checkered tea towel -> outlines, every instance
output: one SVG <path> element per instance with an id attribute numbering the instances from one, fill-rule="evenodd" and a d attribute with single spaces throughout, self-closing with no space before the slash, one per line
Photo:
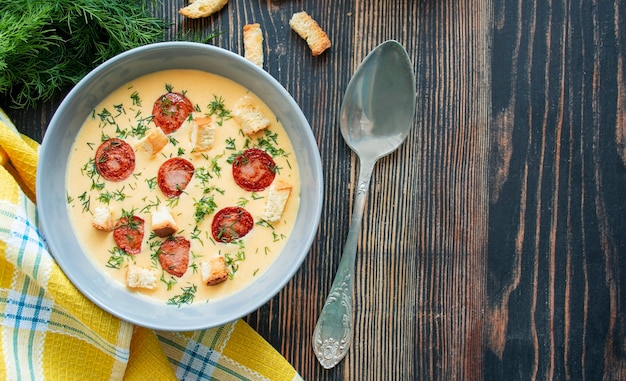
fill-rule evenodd
<path id="1" fill-rule="evenodd" d="M 65 276 L 52 257 L 38 228 L 37 211 L 35 204 L 35 180 L 39 145 L 35 142 L 19 133 L 0 109 L 0 380 L 247 380 L 302 380 L 292 366 L 242 319 L 214 329 L 190 332 L 157 332 L 122 321 L 102 310 L 83 296 Z"/>

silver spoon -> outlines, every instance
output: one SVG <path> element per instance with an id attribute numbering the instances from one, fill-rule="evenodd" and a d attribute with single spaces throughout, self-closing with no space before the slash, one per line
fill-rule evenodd
<path id="1" fill-rule="evenodd" d="M 378 159 L 396 150 L 406 138 L 413 123 L 416 95 L 414 74 L 410 58 L 402 45 L 395 41 L 390 40 L 381 44 L 368 54 L 351 78 L 345 93 L 340 115 L 340 130 L 346 142 L 359 158 L 360 170 L 351 223 L 340 263 L 328 297 L 320 315 L 313 334 L 313 349 L 321 365 L 328 369 L 333 367 L 345 357 L 352 341 L 352 294 L 357 241 L 373 168 Z"/>

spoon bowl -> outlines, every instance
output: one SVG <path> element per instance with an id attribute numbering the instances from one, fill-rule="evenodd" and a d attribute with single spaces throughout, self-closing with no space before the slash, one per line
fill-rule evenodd
<path id="1" fill-rule="evenodd" d="M 398 42 L 391 40 L 380 45 L 371 52 L 360 65 L 350 81 L 346 90 L 340 113 L 340 129 L 346 143 L 360 156 L 372 157 L 377 159 L 396 150 L 405 139 L 410 130 L 415 112 L 415 81 L 411 62 L 404 48 Z"/>
<path id="2" fill-rule="evenodd" d="M 368 54 L 356 71 L 348 84 L 340 112 L 340 127 L 343 138 L 359 158 L 360 168 L 351 223 L 340 263 L 328 297 L 319 317 L 313 335 L 313 349 L 321 365 L 326 368 L 332 368 L 345 357 L 352 341 L 352 293 L 358 233 L 361 225 L 365 202 L 374 165 L 378 159 L 396 150 L 406 138 L 412 125 L 415 112 L 415 78 L 412 65 L 405 48 L 396 41 L 390 40 L 381 44 Z"/>

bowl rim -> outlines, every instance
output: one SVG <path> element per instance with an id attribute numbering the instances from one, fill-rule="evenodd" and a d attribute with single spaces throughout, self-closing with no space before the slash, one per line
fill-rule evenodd
<path id="1" fill-rule="evenodd" d="M 243 317 L 257 310 L 282 290 L 300 268 L 308 254 L 319 229 L 323 199 L 323 178 L 319 148 L 308 122 L 299 106 L 283 86 L 267 72 L 253 64 L 240 55 L 216 46 L 191 42 L 175 42 L 154 43 L 129 50 L 109 59 L 92 70 L 70 90 L 54 113 L 43 138 L 37 170 L 36 189 L 40 229 L 51 254 L 65 274 L 80 292 L 99 307 L 117 317 L 131 323 L 153 329 L 172 331 L 186 331 L 216 327 Z M 58 166 L 68 154 L 58 147 L 67 147 L 72 134 L 68 130 L 77 128 L 66 121 L 68 112 L 74 112 L 76 105 L 89 109 L 85 104 L 96 102 L 91 109 L 101 101 L 103 97 L 86 100 L 85 89 L 92 91 L 100 79 L 114 70 L 120 71 L 126 65 L 135 61 L 140 57 L 158 57 L 165 49 L 170 53 L 181 52 L 209 60 L 218 56 L 234 68 L 215 70 L 219 72 L 240 70 L 245 81 L 254 78 L 261 79 L 256 84 L 242 83 L 237 78 L 229 78 L 251 90 L 279 116 L 288 112 L 293 113 L 292 118 L 300 128 L 283 125 L 293 143 L 295 139 L 307 149 L 304 154 L 294 145 L 300 168 L 301 188 L 299 212 L 294 229 L 304 227 L 300 235 L 292 233 L 282 251 L 270 268 L 250 285 L 230 296 L 205 303 L 195 303 L 178 307 L 166 305 L 132 293 L 106 276 L 101 270 L 96 269 L 94 262 L 80 251 L 76 253 L 78 243 L 70 227 L 59 224 L 58 219 L 67 214 L 66 199 L 65 186 L 66 170 L 64 165 L 61 177 L 58 173 Z M 268 96 L 253 90 L 263 87 L 260 83 L 269 84 L 268 91 L 277 99 L 268 102 Z M 290 259 L 291 265 L 276 264 L 282 259 Z M 117 80 L 114 90 L 129 80 Z M 163 69 L 146 69 L 140 76 Z M 303 198 L 311 195 L 312 199 L 302 203 Z M 223 313 L 215 310 L 232 309 Z M 82 122 L 88 115 L 82 114 Z M 299 252 L 287 253 L 292 249 Z M 186 69 L 190 67 L 171 67 Z M 304 217 L 306 221 L 299 223 Z"/>

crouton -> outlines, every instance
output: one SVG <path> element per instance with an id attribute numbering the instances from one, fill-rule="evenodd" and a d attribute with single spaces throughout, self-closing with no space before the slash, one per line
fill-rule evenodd
<path id="1" fill-rule="evenodd" d="M 313 18 L 304 11 L 293 14 L 289 22 L 290 27 L 302 38 L 306 41 L 311 51 L 313 56 L 317 56 L 321 54 L 331 46 L 331 43 L 327 35 Z"/>
<path id="2" fill-rule="evenodd" d="M 154 156 L 162 150 L 167 144 L 169 140 L 167 136 L 161 128 L 154 128 L 150 133 L 138 142 L 136 147 L 146 152 L 151 156 Z"/>
<path id="3" fill-rule="evenodd" d="M 269 222 L 274 222 L 280 219 L 284 211 L 288 199 L 292 190 L 291 184 L 281 180 L 275 180 L 270 187 L 265 206 L 264 219 Z"/>
<path id="4" fill-rule="evenodd" d="M 201 275 L 203 283 L 209 286 L 215 285 L 224 281 L 228 279 L 229 275 L 229 270 L 227 266 L 224 257 L 218 256 L 205 261 L 201 262 L 200 266 L 201 268 Z"/>
<path id="5" fill-rule="evenodd" d="M 250 135 L 267 128 L 270 126 L 270 120 L 265 117 L 255 106 L 249 96 L 245 96 L 239 100 L 232 111 L 232 115 L 234 118 L 240 125 L 244 134 Z"/>
<path id="6" fill-rule="evenodd" d="M 194 19 L 211 16 L 213 14 L 221 10 L 228 2 L 228 0 L 196 0 L 192 1 L 191 0 L 189 5 L 179 10 L 179 14 L 183 15 L 183 16 Z"/>
<path id="7" fill-rule="evenodd" d="M 114 229 L 115 223 L 111 209 L 108 207 L 97 207 L 94 209 L 94 213 L 92 222 L 92 226 L 96 229 L 109 232 Z"/>
<path id="8" fill-rule="evenodd" d="M 152 217 L 152 230 L 154 234 L 160 237 L 166 237 L 175 233 L 178 229 L 176 222 L 166 206 L 159 206 L 156 210 L 152 211 L 151 215 Z"/>
<path id="9" fill-rule="evenodd" d="M 263 37 L 261 29 L 258 23 L 244 25 L 243 29 L 244 57 L 256 65 L 262 68 L 264 59 L 263 52 Z"/>
<path id="10" fill-rule="evenodd" d="M 156 269 L 143 267 L 133 264 L 128 266 L 126 277 L 127 286 L 130 288 L 137 288 L 152 289 L 156 288 L 158 279 L 158 274 Z"/>
<path id="11" fill-rule="evenodd" d="M 198 118 L 194 118 L 191 122 L 191 143 L 193 147 L 193 152 L 202 152 L 210 150 L 214 143 L 215 131 L 215 123 L 213 119 L 209 117 L 200 117 Z"/>

